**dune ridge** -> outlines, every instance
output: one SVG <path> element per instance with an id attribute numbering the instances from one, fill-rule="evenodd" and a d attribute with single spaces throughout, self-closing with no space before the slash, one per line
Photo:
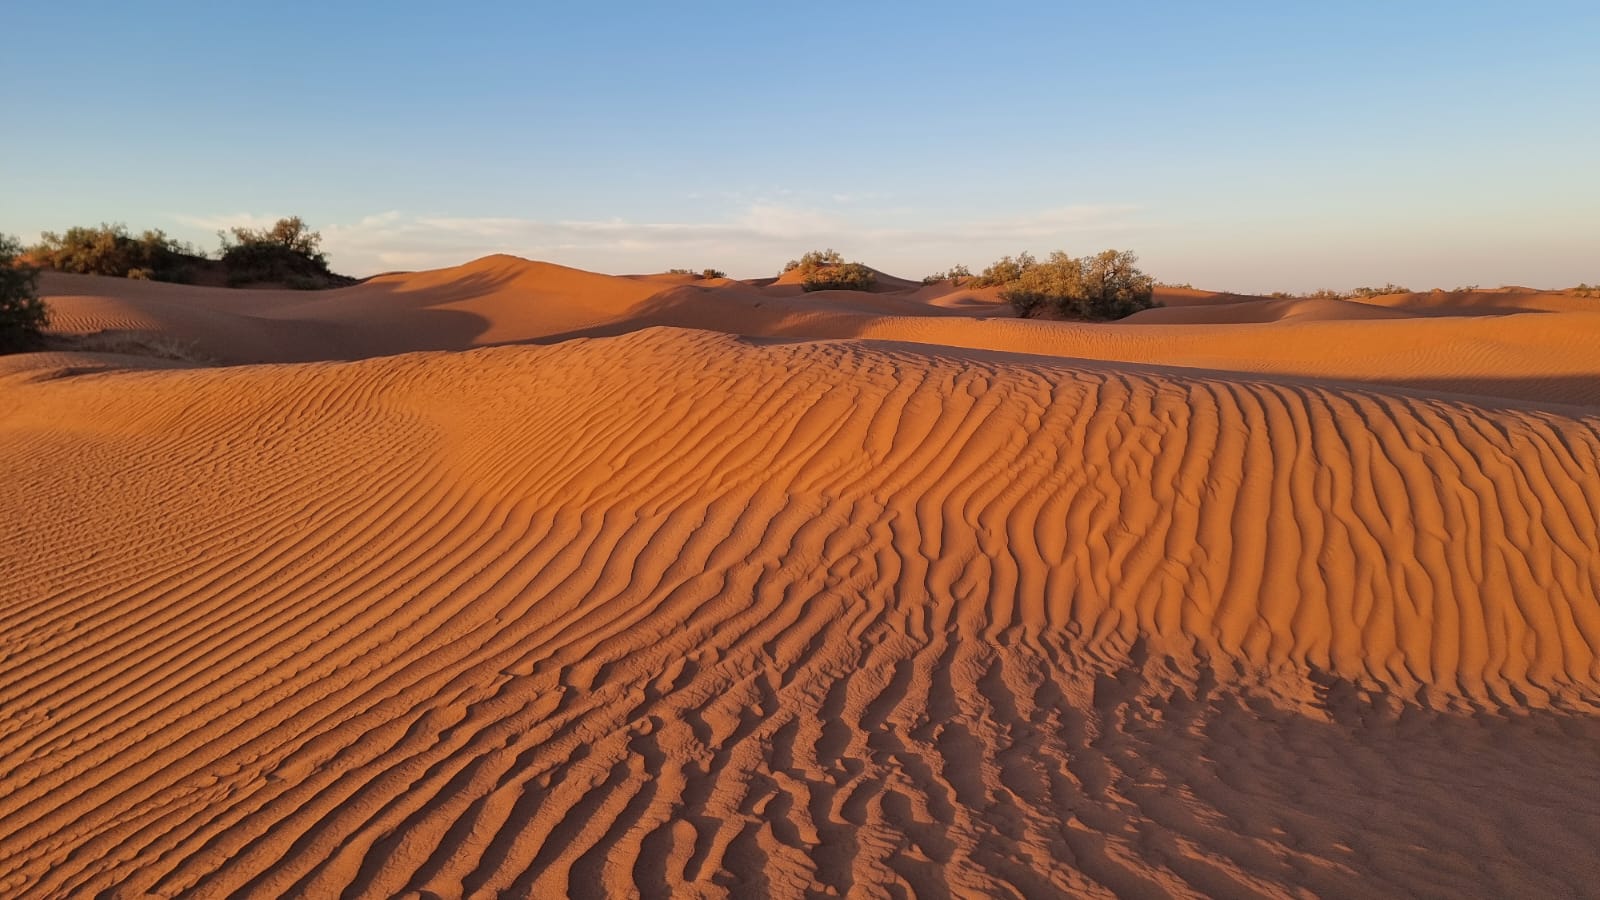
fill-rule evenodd
<path id="1" fill-rule="evenodd" d="M 0 892 L 20 896 L 456 896 L 644 893 L 1166 895 L 1563 895 L 1587 891 L 1600 842 L 1600 718 L 1600 417 L 1591 412 L 1360 386 L 864 340 L 780 341 L 653 327 L 617 337 L 333 363 L 60 375 L 45 367 L 0 374 L 0 463 L 13 476 L 0 515 L 19 527 L 0 572 L 0 796 Z"/>
<path id="2" fill-rule="evenodd" d="M 1107 361 L 1348 381 L 1535 402 L 1600 407 L 1600 304 L 1561 292 L 1491 291 L 1394 295 L 1362 301 L 1280 300 L 1162 288 L 1157 297 L 1170 305 L 1114 323 L 1019 321 L 994 291 L 893 281 L 906 287 L 875 293 L 828 291 L 804 294 L 794 285 L 602 275 L 501 255 L 445 270 L 381 276 L 352 287 L 323 292 L 251 291 L 175 286 L 87 276 L 47 275 L 44 286 L 62 334 L 120 331 L 177 339 L 205 361 L 229 364 L 354 359 L 408 352 L 621 335 L 647 327 L 666 326 L 781 338 L 864 338 Z"/>

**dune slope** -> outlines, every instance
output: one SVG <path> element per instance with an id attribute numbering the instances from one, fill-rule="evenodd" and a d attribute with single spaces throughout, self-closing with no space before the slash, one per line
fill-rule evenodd
<path id="1" fill-rule="evenodd" d="M 46 368 L 0 374 L 0 519 L 18 529 L 0 560 L 0 887 L 7 896 L 489 896 L 645 894 L 916 894 L 1561 896 L 1591 891 L 1600 838 L 1600 660 L 1600 417 L 1409 393 L 860 341 L 780 343 L 653 328 L 623 337 L 328 364 L 50 375 Z"/>
<path id="2" fill-rule="evenodd" d="M 1171 306 L 1147 311 L 1113 324 L 1018 320 L 992 289 L 973 291 L 945 283 L 872 293 L 841 291 L 802 293 L 797 285 L 765 286 L 719 279 L 687 283 L 681 278 L 609 276 L 501 255 L 438 271 L 385 275 L 345 289 L 316 292 L 227 290 L 60 274 L 46 275 L 43 286 L 59 334 L 146 338 L 168 348 L 176 341 L 179 357 L 226 364 L 354 359 L 408 352 L 617 335 L 660 325 L 745 335 L 791 338 L 864 338 L 1056 356 L 1381 384 L 1534 402 L 1600 407 L 1600 302 L 1547 291 L 1395 295 L 1368 302 L 1248 298 L 1166 288 L 1157 295 Z"/>

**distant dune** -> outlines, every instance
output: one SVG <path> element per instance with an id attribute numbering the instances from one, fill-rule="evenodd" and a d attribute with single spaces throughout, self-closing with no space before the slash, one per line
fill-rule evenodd
<path id="1" fill-rule="evenodd" d="M 7 896 L 1023 896 L 1575 896 L 1595 893 L 1600 819 L 1600 301 L 1536 291 L 1395 295 L 1361 302 L 1278 300 L 1172 289 L 1168 305 L 1110 325 L 1016 320 L 992 292 L 908 283 L 868 295 L 722 280 L 606 276 L 500 256 L 452 269 L 390 276 L 327 292 L 232 291 L 54 274 L 44 280 L 59 336 L 100 335 L 102 350 L 0 357 L 0 518 L 11 532 L 0 553 L 0 894 Z"/>

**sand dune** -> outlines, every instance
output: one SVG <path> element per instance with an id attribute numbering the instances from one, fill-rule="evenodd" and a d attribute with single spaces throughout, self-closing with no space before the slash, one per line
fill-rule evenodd
<path id="1" fill-rule="evenodd" d="M 264 359 L 295 364 L 158 370 L 130 357 L 40 354 L 0 361 L 0 517 L 14 532 L 0 554 L 0 893 L 9 896 L 598 896 L 602 895 L 1569 896 L 1593 893 L 1600 838 L 1600 393 L 1593 354 L 1600 316 L 1576 308 L 1483 315 L 1244 317 L 1219 300 L 1217 320 L 1096 326 L 1015 321 L 980 295 L 910 289 L 867 297 L 604 276 L 496 257 L 452 271 L 391 276 L 324 294 L 230 292 L 62 278 L 48 280 L 64 333 L 112 328 L 181 334 L 221 361 Z"/>
<path id="2" fill-rule="evenodd" d="M 407 352 L 620 335 L 651 326 L 685 327 L 746 335 L 793 338 L 868 338 L 1053 356 L 1348 381 L 1569 405 L 1600 406 L 1600 307 L 1592 300 L 1554 292 L 1514 291 L 1396 295 L 1367 302 L 1250 298 L 1165 288 L 1158 297 L 1173 304 L 1110 325 L 1016 320 L 994 292 L 919 285 L 885 293 L 834 291 L 801 294 L 797 287 L 665 276 L 613 277 L 499 255 L 450 269 L 384 276 L 354 287 L 316 293 L 192 288 L 84 276 L 50 275 L 43 282 L 62 333 L 81 334 L 113 329 L 171 336 L 190 345 L 201 360 L 234 363 L 353 359 Z"/>

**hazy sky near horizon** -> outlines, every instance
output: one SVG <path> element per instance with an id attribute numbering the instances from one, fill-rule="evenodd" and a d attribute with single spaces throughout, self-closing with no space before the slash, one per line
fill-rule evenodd
<path id="1" fill-rule="evenodd" d="M 0 143 L 0 230 L 33 241 L 41 231 L 112 220 L 215 246 L 215 229 L 298 214 L 323 232 L 334 269 L 355 274 L 450 265 L 498 251 L 614 273 L 715 266 L 738 276 L 773 274 L 786 259 L 823 245 L 908 278 L 961 262 L 976 269 L 1004 253 L 1133 248 L 1157 278 L 1231 290 L 1338 288 L 1392 281 L 1416 287 L 1514 283 L 1553 287 L 1600 278 L 1600 4 L 1590 2 L 1390 2 L 1333 3 L 567 3 L 8 3 L 0 11 L 9 37 L 0 70 L 8 91 Z"/>

